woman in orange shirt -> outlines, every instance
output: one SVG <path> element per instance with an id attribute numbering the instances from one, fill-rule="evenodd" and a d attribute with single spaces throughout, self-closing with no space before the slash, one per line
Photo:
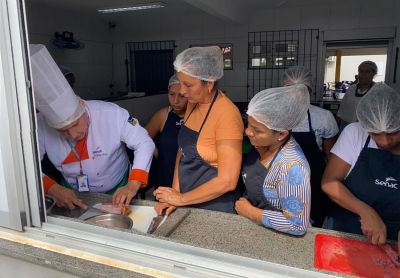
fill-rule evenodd
<path id="1" fill-rule="evenodd" d="M 189 206 L 206 209 L 234 213 L 234 205 L 236 198 L 235 192 L 241 165 L 242 153 L 243 124 L 239 110 L 217 87 L 217 80 L 223 76 L 223 61 L 221 48 L 215 46 L 209 47 L 196 47 L 187 49 L 177 56 L 174 65 L 181 87 L 180 93 L 187 98 L 188 104 L 184 120 L 184 124 L 181 128 L 178 137 L 179 150 L 178 151 L 172 188 L 166 187 L 160 187 L 153 193 L 159 202 L 155 210 L 161 215 L 165 209 L 167 214 L 171 213 L 177 206 Z"/>

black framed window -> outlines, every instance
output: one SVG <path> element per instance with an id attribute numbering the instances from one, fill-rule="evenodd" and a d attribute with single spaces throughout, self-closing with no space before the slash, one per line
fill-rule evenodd
<path id="1" fill-rule="evenodd" d="M 171 40 L 169 41 L 159 41 L 137 42 L 128 42 L 127 45 L 127 88 L 133 92 L 144 92 L 146 96 L 167 93 L 168 81 L 170 77 L 174 74 L 174 70 L 173 65 L 174 57 L 175 41 Z"/>
<path id="2" fill-rule="evenodd" d="M 247 82 L 247 100 L 249 100 L 258 92 L 264 89 L 281 86 L 281 80 L 284 70 L 292 66 L 303 66 L 307 68 L 311 71 L 314 80 L 313 87 L 313 93 L 312 97 L 314 97 L 317 86 L 316 82 L 317 78 L 318 68 L 319 38 L 319 29 L 305 29 L 301 30 L 290 30 L 270 31 L 248 32 L 248 59 Z"/>

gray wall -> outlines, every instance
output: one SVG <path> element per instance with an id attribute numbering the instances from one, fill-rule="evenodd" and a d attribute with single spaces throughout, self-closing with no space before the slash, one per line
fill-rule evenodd
<path id="1" fill-rule="evenodd" d="M 76 75 L 75 92 L 85 98 L 96 98 L 108 96 L 110 95 L 109 85 L 112 81 L 112 40 L 108 26 L 108 22 L 97 17 L 90 15 L 52 8 L 30 2 L 27 2 L 26 9 L 29 39 L 30 43 L 38 43 L 45 44 L 59 65 L 67 66 Z M 80 49 L 60 49 L 53 46 L 52 42 L 56 31 L 59 32 L 66 31 L 70 31 L 74 33 L 74 38 L 84 43 L 86 48 Z"/>
<path id="2" fill-rule="evenodd" d="M 188 8 L 184 15 L 170 13 L 164 14 L 161 9 L 157 11 L 139 12 L 128 15 L 120 15 L 115 18 L 116 28 L 111 31 L 108 27 L 107 22 L 103 17 L 93 15 L 89 16 L 33 5 L 28 5 L 28 21 L 30 38 L 32 42 L 49 42 L 54 31 L 61 31 L 66 29 L 74 32 L 77 38 L 86 43 L 86 49 L 74 51 L 59 50 L 52 48 L 51 52 L 55 55 L 57 62 L 68 65 L 77 73 L 77 91 L 87 98 L 101 97 L 110 95 L 108 84 L 113 80 L 115 85 L 114 92 L 127 90 L 126 85 L 126 75 L 124 61 L 126 57 L 125 43 L 135 41 L 175 40 L 177 45 L 176 54 L 192 44 L 219 43 L 233 43 L 233 70 L 227 71 L 220 83 L 220 87 L 225 90 L 234 101 L 246 101 L 247 59 L 247 36 L 249 31 L 261 31 L 317 28 L 321 30 L 353 29 L 356 34 L 358 29 L 381 27 L 400 27 L 400 18 L 397 14 L 400 10 L 400 1 L 394 0 L 352 0 L 345 5 L 329 4 L 321 4 L 291 8 L 279 8 L 256 11 L 248 17 L 244 24 L 235 24 L 224 21 L 194 8 Z M 397 33 L 395 46 L 400 47 L 400 37 Z M 114 44 L 114 62 L 111 56 L 111 44 Z M 400 81 L 394 87 L 400 90 Z M 400 70 L 398 70 L 398 80 L 400 80 Z M 113 62 L 114 68 L 110 67 Z"/>
<path id="3" fill-rule="evenodd" d="M 186 48 L 191 44 L 222 43 L 233 43 L 233 70 L 225 71 L 225 75 L 220 82 L 220 87 L 225 90 L 234 101 L 246 101 L 247 61 L 247 50 L 248 31 L 262 31 L 317 28 L 321 30 L 346 29 L 355 29 L 368 28 L 394 26 L 400 27 L 400 18 L 398 14 L 400 10 L 400 1 L 390 0 L 373 1 L 369 0 L 361 1 L 349 1 L 346 6 L 328 5 L 323 4 L 293 8 L 287 8 L 260 10 L 249 16 L 247 23 L 240 25 L 225 22 L 200 11 L 187 14 L 179 17 L 163 16 L 159 17 L 155 20 L 151 20 L 147 17 L 138 15 L 127 21 L 119 22 L 114 39 L 116 50 L 115 55 L 116 75 L 121 77 L 124 69 L 119 61 L 125 58 L 125 41 L 176 40 L 177 47 L 176 54 Z M 400 39 L 398 34 L 396 45 L 400 46 Z M 118 80 L 117 86 L 123 86 L 122 80 Z M 398 70 L 398 79 L 400 79 L 400 70 Z M 396 88 L 400 90 L 400 85 Z"/>

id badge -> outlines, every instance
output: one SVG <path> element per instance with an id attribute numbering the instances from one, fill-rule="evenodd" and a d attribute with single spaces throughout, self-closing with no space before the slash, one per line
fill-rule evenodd
<path id="1" fill-rule="evenodd" d="M 88 176 L 83 174 L 82 175 L 78 175 L 77 177 L 78 191 L 81 192 L 88 192 L 89 190 L 88 180 Z"/>

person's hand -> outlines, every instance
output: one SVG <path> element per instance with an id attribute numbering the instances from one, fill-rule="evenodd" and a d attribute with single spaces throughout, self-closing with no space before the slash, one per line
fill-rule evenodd
<path id="1" fill-rule="evenodd" d="M 165 211 L 165 213 L 168 217 L 176 208 L 176 207 L 171 205 L 167 203 L 157 203 L 154 208 L 158 215 L 163 215 L 164 209 Z"/>
<path id="2" fill-rule="evenodd" d="M 238 199 L 235 204 L 235 209 L 238 214 L 247 218 L 250 218 L 250 214 L 251 210 L 253 207 L 251 203 L 245 198 L 242 197 Z"/>
<path id="3" fill-rule="evenodd" d="M 59 207 L 63 207 L 72 210 L 76 208 L 77 207 L 81 208 L 86 209 L 87 207 L 75 194 L 73 190 L 64 187 L 58 184 L 55 184 L 49 188 L 48 194 L 56 199 L 56 205 Z"/>
<path id="4" fill-rule="evenodd" d="M 128 205 L 130 204 L 132 199 L 137 193 L 141 185 L 141 182 L 137 181 L 128 181 L 128 182 L 125 186 L 118 189 L 116 191 L 113 195 L 112 200 L 113 206 L 125 205 L 123 204 Z"/>
<path id="5" fill-rule="evenodd" d="M 158 201 L 162 203 L 167 203 L 173 206 L 182 206 L 184 205 L 182 200 L 183 194 L 182 194 L 174 189 L 169 187 L 157 187 L 159 188 L 155 190 L 153 194 Z"/>
<path id="6" fill-rule="evenodd" d="M 364 235 L 368 238 L 371 243 L 376 244 L 386 244 L 387 232 L 386 226 L 380 217 L 375 210 L 369 207 L 361 216 L 360 214 L 361 229 Z"/>
<path id="7" fill-rule="evenodd" d="M 239 215 L 243 216 L 260 224 L 262 223 L 262 220 L 263 210 L 256 207 L 252 205 L 248 199 L 241 197 L 240 199 L 236 201 L 235 205 L 235 209 Z"/>

